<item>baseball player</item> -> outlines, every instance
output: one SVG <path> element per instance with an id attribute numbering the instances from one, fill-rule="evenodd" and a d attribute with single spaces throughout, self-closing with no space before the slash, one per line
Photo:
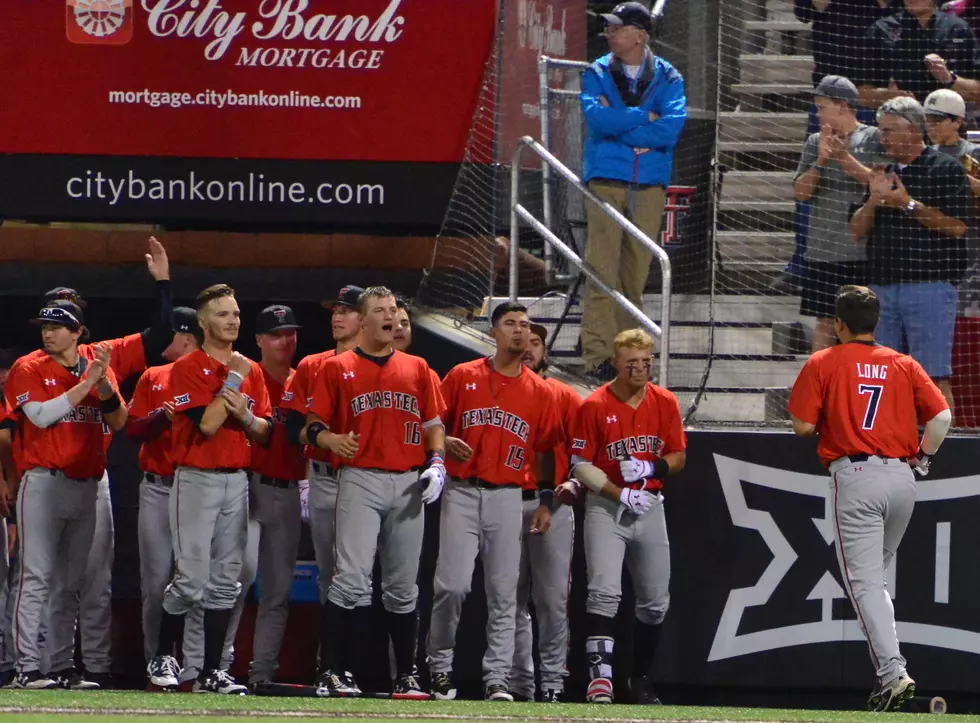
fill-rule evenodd
<path id="1" fill-rule="evenodd" d="M 536 476 L 540 498 L 529 523 L 531 534 L 545 534 L 549 529 L 554 488 L 554 446 L 564 441 L 561 419 L 549 385 L 521 363 L 531 334 L 526 307 L 507 301 L 493 310 L 491 335 L 497 344 L 495 355 L 455 366 L 443 381 L 442 390 L 446 405 L 447 446 L 451 478 L 442 505 L 439 552 L 434 582 L 434 593 L 427 652 L 434 698 L 455 699 L 456 691 L 451 675 L 456 634 L 463 602 L 470 591 L 475 560 L 478 554 L 483 564 L 488 612 L 487 649 L 483 659 L 485 698 L 495 701 L 514 701 L 507 686 L 514 657 L 516 603 L 523 517 L 522 487 L 533 456 L 538 465 Z"/>
<path id="2" fill-rule="evenodd" d="M 240 589 L 240 576 L 248 526 L 248 481 L 245 471 L 251 459 L 250 443 L 267 444 L 271 435 L 271 405 L 258 365 L 232 350 L 240 329 L 239 308 L 232 289 L 221 283 L 203 290 L 197 297 L 198 324 L 203 334 L 202 347 L 173 363 L 170 380 L 174 409 L 171 454 L 176 468 L 170 498 L 170 516 L 174 545 L 175 573 L 164 595 L 156 655 L 147 667 L 151 685 L 163 688 L 177 688 L 179 668 L 173 654 L 187 612 L 197 604 L 204 604 L 204 661 L 195 692 L 245 694 L 248 688 L 237 684 L 220 665 L 232 611 Z"/>
<path id="3" fill-rule="evenodd" d="M 144 650 L 147 663 L 154 657 L 159 633 L 160 611 L 165 590 L 171 578 L 173 567 L 173 546 L 169 515 L 169 502 L 175 468 L 171 453 L 171 426 L 174 410 L 170 379 L 173 363 L 148 368 L 138 381 L 129 404 L 129 419 L 126 429 L 127 434 L 142 441 L 139 456 L 139 464 L 143 477 L 140 487 L 138 526 Z M 173 309 L 174 339 L 167 351 L 177 360 L 198 348 L 195 331 L 198 327 L 196 311 L 185 306 Z"/>
<path id="4" fill-rule="evenodd" d="M 364 290 L 359 286 L 348 285 L 341 289 L 336 300 L 321 302 L 331 313 L 332 334 L 337 348 L 308 356 L 301 360 L 287 385 L 283 405 L 286 409 L 286 437 L 293 444 L 303 446 L 309 463 L 308 474 L 309 484 L 308 499 L 309 521 L 315 556 L 319 571 L 318 584 L 321 604 L 325 604 L 334 568 L 334 531 L 337 494 L 337 479 L 330 451 L 307 443 L 307 417 L 315 379 L 322 365 L 327 359 L 354 348 L 358 344 L 361 328 L 361 318 L 356 302 Z"/>
<path id="5" fill-rule="evenodd" d="M 535 672 L 533 660 L 533 636 L 529 603 L 533 598 L 538 630 L 542 702 L 560 702 L 565 677 L 568 642 L 567 608 L 574 534 L 574 517 L 571 506 L 560 506 L 552 511 L 550 528 L 547 535 L 531 534 L 532 518 L 539 504 L 539 493 L 532 468 L 524 479 L 522 545 L 517 593 L 517 606 L 514 660 L 510 680 L 511 691 L 515 699 L 535 701 Z M 522 359 L 526 366 L 546 381 L 555 396 L 560 417 L 566 425 L 575 417 L 582 402 L 581 396 L 568 385 L 545 375 L 548 365 L 546 354 L 547 328 L 532 322 L 528 345 Z M 565 444 L 555 447 L 555 480 L 565 480 L 570 470 Z M 566 426 L 566 436 L 571 432 Z"/>
<path id="6" fill-rule="evenodd" d="M 841 344 L 813 354 L 804 366 L 792 390 L 789 407 L 795 433 L 801 436 L 819 435 L 817 455 L 832 473 L 837 557 L 847 593 L 855 609 L 875 667 L 877 683 L 867 703 L 870 711 L 885 711 L 899 708 L 915 694 L 915 682 L 907 675 L 905 658 L 900 653 L 893 606 L 886 588 L 885 572 L 903 537 L 917 497 L 913 469 L 924 476 L 951 424 L 951 413 L 942 393 L 915 359 L 874 343 L 874 332 L 880 316 L 880 303 L 874 292 L 863 286 L 844 286 L 838 292 L 835 302 L 835 331 Z M 918 423 L 926 426 L 920 441 Z"/>
<path id="7" fill-rule="evenodd" d="M 392 349 L 397 308 L 394 296 L 386 287 L 370 287 L 361 294 L 362 340 L 355 349 L 325 361 L 315 382 L 307 432 L 311 445 L 329 449 L 342 464 L 336 510 L 336 564 L 324 608 L 321 632 L 319 688 L 327 695 L 356 695 L 360 690 L 349 672 L 357 654 L 353 649 L 366 634 L 372 595 L 372 573 L 376 553 L 380 552 L 383 600 L 398 670 L 392 693 L 398 697 L 427 699 L 418 682 L 415 663 L 418 588 L 416 583 L 424 529 L 423 505 L 438 499 L 445 481 L 443 401 L 425 360 Z"/>
<path id="8" fill-rule="evenodd" d="M 95 531 L 98 482 L 105 473 L 105 455 L 113 431 L 123 428 L 128 414 L 119 397 L 115 374 L 109 367 L 112 351 L 108 345 L 97 346 L 91 359 L 80 353 L 78 341 L 87 334 L 82 309 L 69 301 L 58 301 L 44 308 L 32 322 L 40 326 L 45 356 L 14 365 L 7 380 L 7 394 L 13 408 L 23 417 L 17 436 L 18 468 L 23 471 L 17 502 L 17 518 L 20 524 L 19 547 L 22 580 L 15 605 L 14 622 L 19 673 L 14 684 L 20 688 L 51 688 L 64 677 L 72 687 L 80 687 L 73 670 L 66 668 L 42 674 L 38 636 L 42 616 L 57 578 L 65 597 L 80 597 Z M 52 629 L 46 645 L 57 648 Z"/>
<path id="9" fill-rule="evenodd" d="M 82 659 L 85 670 L 82 678 L 65 676 L 58 679 L 59 685 L 66 686 L 73 680 L 76 687 L 87 689 L 111 686 L 111 574 L 114 555 L 114 529 L 108 476 L 104 474 L 99 483 L 97 502 L 96 530 L 86 569 L 81 599 L 59 588 L 60 582 L 68 577 L 55 574 L 52 588 L 49 592 L 50 604 L 47 614 L 50 636 L 43 650 L 43 669 L 59 671 L 74 668 L 75 619 L 79 621 Z M 152 236 L 145 259 L 148 271 L 157 283 L 158 315 L 154 324 L 142 332 L 103 342 L 111 348 L 111 368 L 120 382 L 146 368 L 148 360 L 156 359 L 172 341 L 172 306 L 168 259 L 165 248 Z M 45 293 L 45 302 L 70 301 L 84 310 L 86 303 L 75 290 L 67 287 L 57 287 Z M 79 353 L 90 359 L 94 358 L 94 348 L 87 344 L 79 344 Z M 45 352 L 38 350 L 21 358 L 15 364 L 43 357 Z M 0 460 L 9 453 L 0 443 Z"/>
<path id="10" fill-rule="evenodd" d="M 614 340 L 613 364 L 618 376 L 586 398 L 575 419 L 570 450 L 573 481 L 563 484 L 558 496 L 565 501 L 567 492 L 581 485 L 594 493 L 587 496 L 584 531 L 588 584 L 586 608 L 586 648 L 591 682 L 587 690 L 587 701 L 597 703 L 613 702 L 613 657 L 615 621 L 621 598 L 621 582 L 624 557 L 630 573 L 635 594 L 634 654 L 631 687 L 635 703 L 659 704 L 649 679 L 669 600 L 670 554 L 661 491 L 664 478 L 681 472 L 686 462 L 686 440 L 676 396 L 651 382 L 654 340 L 640 328 L 621 332 Z"/>

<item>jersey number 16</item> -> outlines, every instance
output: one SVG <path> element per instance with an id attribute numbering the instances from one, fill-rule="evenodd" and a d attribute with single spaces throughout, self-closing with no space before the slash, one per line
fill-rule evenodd
<path id="1" fill-rule="evenodd" d="M 883 390 L 883 385 L 859 384 L 858 389 L 859 395 L 869 395 L 867 406 L 865 412 L 862 429 L 867 430 L 873 429 Z"/>

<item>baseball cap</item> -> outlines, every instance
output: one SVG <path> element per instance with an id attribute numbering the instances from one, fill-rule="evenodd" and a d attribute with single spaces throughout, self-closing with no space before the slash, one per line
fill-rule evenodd
<path id="1" fill-rule="evenodd" d="M 195 333 L 198 327 L 197 318 L 197 314 L 194 309 L 182 306 L 173 308 L 173 329 L 175 333 Z"/>
<path id="2" fill-rule="evenodd" d="M 322 301 L 320 305 L 329 310 L 336 306 L 341 305 L 357 309 L 358 303 L 358 299 L 365 290 L 359 286 L 349 285 L 340 289 L 336 299 Z"/>
<path id="3" fill-rule="evenodd" d="M 546 343 L 548 334 L 546 327 L 540 324 L 532 322 L 530 325 L 530 329 L 531 333 L 536 335 L 541 338 L 542 343 Z"/>
<path id="4" fill-rule="evenodd" d="M 616 6 L 611 13 L 603 13 L 602 16 L 608 25 L 633 26 L 653 34 L 653 18 L 649 9 L 640 2 L 625 2 Z"/>
<path id="5" fill-rule="evenodd" d="M 950 89 L 940 89 L 931 93 L 925 98 L 924 109 L 926 115 L 940 115 L 961 118 L 965 118 L 966 112 L 966 105 L 961 95 L 955 91 Z"/>
<path id="6" fill-rule="evenodd" d="M 74 330 L 84 326 L 85 322 L 82 310 L 77 304 L 67 300 L 57 300 L 43 307 L 36 318 L 30 320 L 30 323 L 35 325 L 54 324 L 61 325 Z"/>
<path id="7" fill-rule="evenodd" d="M 265 334 L 280 330 L 289 329 L 297 329 L 301 328 L 297 322 L 294 312 L 290 307 L 282 305 L 271 305 L 262 310 L 257 317 L 256 328 L 256 333 L 261 334 Z"/>
<path id="8" fill-rule="evenodd" d="M 824 77 L 813 91 L 813 96 L 843 101 L 854 107 L 858 106 L 859 96 L 859 92 L 856 86 L 848 79 L 842 76 L 836 75 L 829 75 Z"/>
<path id="9" fill-rule="evenodd" d="M 83 309 L 87 307 L 87 303 L 74 288 L 59 286 L 47 291 L 44 296 L 44 303 L 48 304 L 54 301 L 61 300 L 66 300 L 72 302 L 78 307 Z"/>

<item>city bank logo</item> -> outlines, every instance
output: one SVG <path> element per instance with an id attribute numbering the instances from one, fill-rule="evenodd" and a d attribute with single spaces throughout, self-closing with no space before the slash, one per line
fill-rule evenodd
<path id="1" fill-rule="evenodd" d="M 734 527 L 752 531 L 759 544 L 746 542 L 746 549 L 767 549 L 765 558 L 747 552 L 732 559 L 733 577 L 752 584 L 730 590 L 707 659 L 711 662 L 790 647 L 824 643 L 861 642 L 865 640 L 849 601 L 845 597 L 836 556 L 834 496 L 829 476 L 801 474 L 714 454 L 714 460 L 728 511 Z M 917 481 L 917 500 L 905 541 L 886 569 L 887 590 L 895 602 L 898 638 L 902 644 L 916 644 L 980 655 L 980 623 L 974 613 L 980 603 L 980 587 L 969 583 L 975 575 L 971 551 L 980 547 L 980 530 L 974 521 L 980 516 L 980 476 L 940 479 L 923 478 Z M 905 554 L 908 565 L 897 562 Z"/>
<path id="2" fill-rule="evenodd" d="M 122 45 L 128 43 L 133 38 L 134 19 L 133 0 L 66 0 L 66 33 L 68 41 L 78 44 Z"/>

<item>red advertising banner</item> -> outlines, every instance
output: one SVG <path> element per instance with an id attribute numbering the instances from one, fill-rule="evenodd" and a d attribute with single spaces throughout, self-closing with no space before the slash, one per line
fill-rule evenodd
<path id="1" fill-rule="evenodd" d="M 4 3 L 0 28 L 0 56 L 6 112 L 0 115 L 0 153 L 143 155 L 199 157 L 459 162 L 494 34 L 496 0 L 45 0 Z"/>
<path id="2" fill-rule="evenodd" d="M 498 102 L 500 123 L 499 128 L 497 157 L 499 162 L 509 164 L 518 139 L 525 135 L 541 139 L 539 77 L 538 60 L 541 55 L 570 60 L 585 60 L 587 23 L 585 0 L 503 0 L 504 21 L 500 76 L 501 80 Z M 552 69 L 551 87 L 560 87 L 562 70 Z"/>

